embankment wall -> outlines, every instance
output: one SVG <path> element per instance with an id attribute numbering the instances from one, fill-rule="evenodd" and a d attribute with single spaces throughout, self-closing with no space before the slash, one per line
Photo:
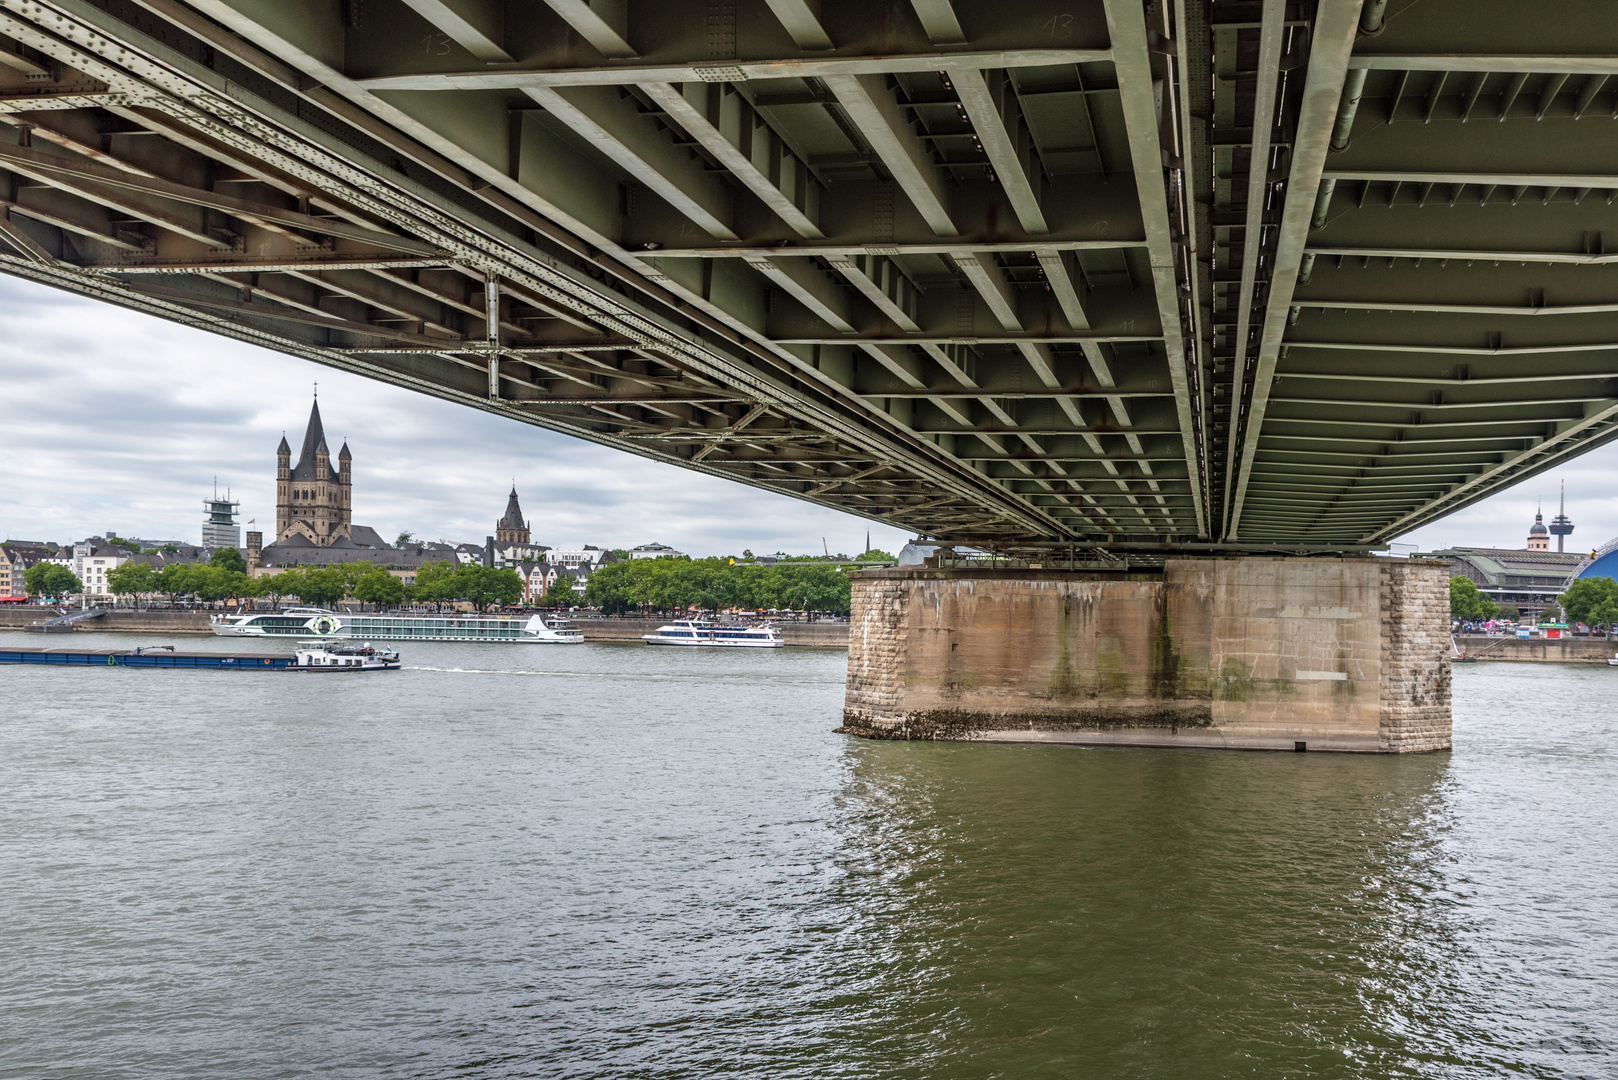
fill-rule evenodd
<path id="1" fill-rule="evenodd" d="M 1603 637 L 1579 637 L 1559 639 L 1521 639 L 1470 635 L 1456 638 L 1462 652 L 1481 661 L 1593 664 L 1601 664 L 1618 653 L 1618 644 Z"/>
<path id="2" fill-rule="evenodd" d="M 114 610 L 96 618 L 79 621 L 75 626 L 75 630 L 102 632 L 112 631 L 155 632 L 179 634 L 194 633 L 209 633 L 208 614 L 204 612 Z M 31 624 L 55 617 L 58 612 L 50 608 L 0 608 L 0 629 L 9 630 L 24 629 Z"/>

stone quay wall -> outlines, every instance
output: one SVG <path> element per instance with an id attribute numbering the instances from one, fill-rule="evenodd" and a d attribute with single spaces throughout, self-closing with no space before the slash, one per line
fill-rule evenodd
<path id="1" fill-rule="evenodd" d="M 887 570 L 855 576 L 843 731 L 876 738 L 1032 741 L 1209 747 L 1398 752 L 1445 749 L 1450 743 L 1447 571 L 1443 564 L 1409 559 L 1242 558 L 1169 559 L 1160 573 L 1116 574 L 1028 570 Z"/>
<path id="2" fill-rule="evenodd" d="M 154 611 L 120 609 L 108 611 L 104 615 L 73 624 L 76 632 L 130 632 L 186 634 L 191 633 L 210 633 L 208 612 Z M 33 624 L 57 617 L 57 611 L 52 608 L 24 607 L 20 608 L 0 609 L 0 630 L 22 630 Z"/>
<path id="3" fill-rule="evenodd" d="M 1524 639 L 1468 635 L 1456 639 L 1462 652 L 1482 662 L 1515 662 L 1603 664 L 1618 652 L 1618 642 L 1599 636 L 1548 639 L 1540 638 Z"/>

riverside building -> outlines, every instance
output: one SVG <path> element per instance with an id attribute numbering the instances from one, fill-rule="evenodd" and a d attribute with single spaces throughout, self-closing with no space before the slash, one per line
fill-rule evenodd
<path id="1" fill-rule="evenodd" d="M 241 548 L 241 530 L 237 522 L 241 503 L 231 500 L 229 492 L 222 500 L 218 495 L 216 486 L 212 497 L 203 501 L 206 515 L 202 528 L 202 546 L 210 551 L 225 548 Z"/>
<path id="2" fill-rule="evenodd" d="M 1586 555 L 1549 550 L 1550 531 L 1544 523 L 1542 512 L 1537 512 L 1527 537 L 1525 549 L 1505 549 L 1482 547 L 1458 546 L 1427 553 L 1425 557 L 1450 559 L 1453 574 L 1466 577 L 1491 601 L 1502 607 L 1518 609 L 1526 618 L 1535 618 L 1564 591 L 1570 575 L 1587 559 Z"/>

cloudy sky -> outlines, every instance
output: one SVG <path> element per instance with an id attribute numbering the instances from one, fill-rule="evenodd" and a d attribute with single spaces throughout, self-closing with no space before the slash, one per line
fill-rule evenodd
<path id="1" fill-rule="evenodd" d="M 786 551 L 859 552 L 869 527 L 874 545 L 895 552 L 907 534 L 802 502 L 661 464 L 8 277 L 0 276 L 0 456 L 0 537 L 65 541 L 112 530 L 123 536 L 199 541 L 203 501 L 217 478 L 266 533 L 274 528 L 274 449 L 284 430 L 297 455 L 315 380 L 331 449 L 347 438 L 355 459 L 354 519 L 391 538 L 403 529 L 429 539 L 481 542 L 503 510 L 513 478 L 539 544 L 620 546 L 658 541 L 698 555 Z M 1557 480 L 1566 478 L 1576 548 L 1586 550 L 1618 535 L 1618 493 L 1612 486 L 1618 446 L 1582 457 L 1562 474 L 1536 479 L 1406 537 L 1423 549 L 1448 544 L 1522 546 L 1538 499 L 1554 514 Z"/>

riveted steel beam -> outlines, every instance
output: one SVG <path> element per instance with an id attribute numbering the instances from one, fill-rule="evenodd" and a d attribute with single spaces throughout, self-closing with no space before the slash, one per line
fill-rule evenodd
<path id="1" fill-rule="evenodd" d="M 731 219 L 730 199 L 716 178 L 656 128 L 655 122 L 637 109 L 632 99 L 621 97 L 616 90 L 600 87 L 532 87 L 526 93 L 569 128 L 712 236 L 735 240 Z"/>
<path id="2" fill-rule="evenodd" d="M 1200 402 L 1192 400 L 1182 339 L 1173 237 L 1169 219 L 1158 122 L 1142 7 L 1123 0 L 1107 0 L 1105 7 L 1124 118 L 1127 126 L 1131 161 L 1148 242 L 1153 289 L 1157 302 L 1188 471 L 1197 480 L 1192 483 L 1199 537 L 1209 536 L 1207 508 L 1203 503 L 1203 484 L 1208 465 L 1195 435 L 1194 411 L 1200 410 Z"/>
<path id="3" fill-rule="evenodd" d="M 745 58 L 716 62 L 710 59 L 691 59 L 674 63 L 616 64 L 611 66 L 559 68 L 527 71 L 497 70 L 390 75 L 356 80 L 368 91 L 524 90 L 542 86 L 614 86 L 628 83 L 705 81 L 705 77 L 721 77 L 734 82 L 780 79 L 878 77 L 890 74 L 945 71 L 950 72 L 1015 67 L 1044 67 L 1109 61 L 1110 50 L 1091 48 L 1043 48 L 1038 46 L 1012 50 L 858 56 L 815 56 L 758 61 Z"/>
<path id="4" fill-rule="evenodd" d="M 743 96 L 724 83 L 688 83 L 684 84 L 646 83 L 640 88 L 724 167 L 802 237 L 823 238 L 818 222 L 820 187 L 805 164 Z"/>
<path id="5" fill-rule="evenodd" d="M 1342 98 L 1348 63 L 1358 29 L 1359 0 L 1346 0 L 1319 7 L 1314 27 L 1302 105 L 1275 252 L 1270 292 L 1266 305 L 1253 388 L 1226 534 L 1230 539 L 1239 539 L 1243 496 L 1263 425 L 1276 363 L 1287 324 L 1288 313 L 1323 176 L 1333 126 Z"/>
<path id="6" fill-rule="evenodd" d="M 443 32 L 478 59 L 488 62 L 509 62 L 513 59 L 503 46 L 505 16 L 504 5 L 496 0 L 402 0 L 406 5 Z"/>
<path id="7" fill-rule="evenodd" d="M 933 162 L 927 147 L 912 131 L 911 122 L 880 75 L 826 75 L 823 79 L 862 136 L 869 144 L 927 224 L 940 236 L 956 236 L 960 231 L 951 218 L 949 193 L 944 179 Z"/>
<path id="8" fill-rule="evenodd" d="M 137 0 L 167 27 L 167 43 L 87 0 L 0 0 L 0 31 L 55 76 L 51 95 L 0 102 L 19 145 L 59 169 L 87 163 L 116 175 L 28 175 L 0 194 L 23 244 L 0 241 L 0 268 L 656 458 L 912 527 L 1001 543 L 1143 536 L 1178 545 L 1216 534 L 1227 487 L 1210 480 L 1207 455 L 1225 444 L 1241 278 L 1264 315 L 1256 371 L 1283 323 L 1258 426 L 1237 433 L 1253 491 L 1241 535 L 1277 542 L 1303 533 L 1362 548 L 1371 529 L 1426 520 L 1612 437 L 1618 419 L 1581 425 L 1618 398 L 1610 375 L 1618 315 L 1604 271 L 1618 177 L 1596 145 L 1618 87 L 1572 63 L 1465 73 L 1359 66 L 1358 117 L 1308 108 L 1336 4 L 1291 11 L 1281 35 L 1316 45 L 1278 65 L 1276 123 L 1241 128 L 1265 20 L 1188 1 L 1029 2 L 1004 19 L 967 4 L 874 9 L 774 0 L 730 23 L 726 4 L 534 3 L 523 21 L 496 20 L 497 0 L 410 0 L 396 43 L 321 0 Z M 1265 138 L 1302 158 L 1319 130 L 1335 128 L 1346 146 L 1320 174 L 1344 176 L 1301 251 L 1306 288 L 1259 237 L 1269 285 L 1249 252 L 1254 204 L 1240 158 Z M 1443 20 L 1421 5 L 1356 43 L 1365 54 L 1443 55 Z M 1520 53 L 1543 58 L 1560 32 L 1546 22 L 1520 28 Z M 425 246 L 403 251 L 336 234 L 331 222 Z M 487 276 L 500 281 L 501 309 L 488 320 L 475 293 Z M 825 80 L 852 80 L 864 97 L 848 110 Z M 426 56 L 404 47 L 421 19 L 434 30 Z M 524 104 L 550 92 L 577 116 Z M 1280 256 L 1297 216 L 1283 200 Z M 143 178 L 190 189 L 138 190 Z"/>
<path id="9" fill-rule="evenodd" d="M 1240 445 L 1252 414 L 1246 375 L 1253 348 L 1250 332 L 1258 271 L 1268 230 L 1264 218 L 1271 184 L 1270 137 L 1273 129 L 1285 17 L 1285 0 L 1264 0 L 1259 34 L 1251 144 L 1245 209 L 1244 246 L 1236 310 L 1235 361 L 1232 381 L 1234 400 L 1229 421 L 1225 484 L 1226 498 L 1222 511 L 1225 522 L 1232 522 L 1232 502 L 1237 487 L 1233 482 L 1240 453 Z"/>
<path id="10" fill-rule="evenodd" d="M 1550 55 L 1542 54 L 1427 54 L 1363 53 L 1349 58 L 1349 67 L 1353 69 L 1407 71 L 1509 73 L 1618 74 L 1618 56 L 1609 55 L 1573 54 Z"/>
<path id="11" fill-rule="evenodd" d="M 1050 231 L 1035 186 L 1039 180 L 1037 159 L 1033 157 L 1010 83 L 1004 72 L 957 71 L 952 80 L 958 97 L 979 137 L 984 150 L 1024 230 L 1033 235 Z M 947 8 L 949 0 L 940 0 Z"/>

